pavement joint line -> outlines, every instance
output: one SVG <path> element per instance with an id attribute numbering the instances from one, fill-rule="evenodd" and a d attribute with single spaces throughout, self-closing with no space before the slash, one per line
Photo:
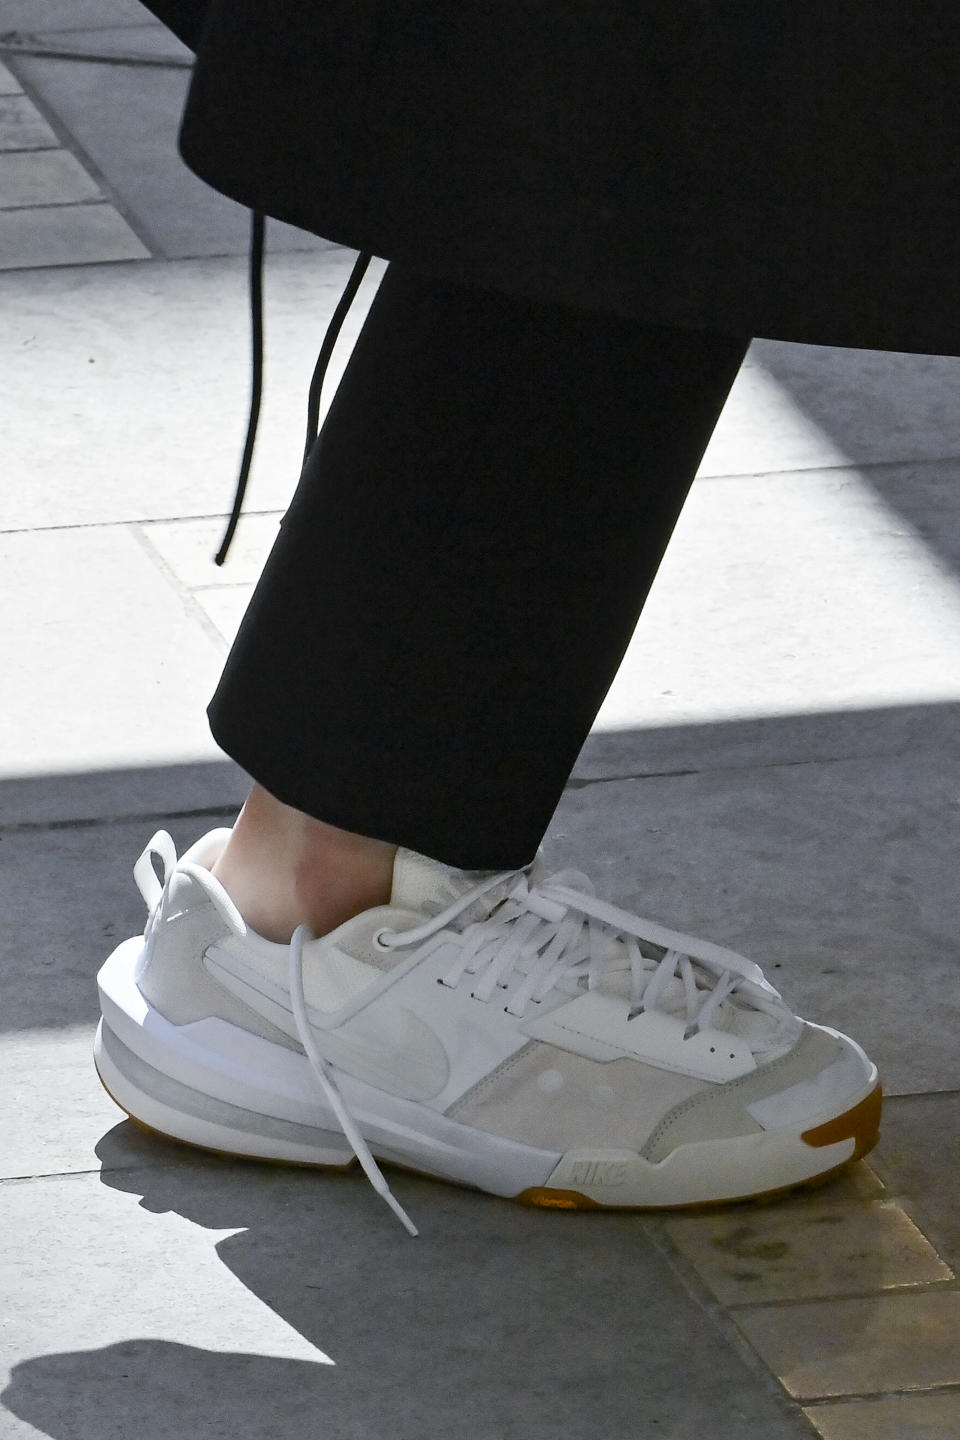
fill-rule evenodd
<path id="1" fill-rule="evenodd" d="M 787 1296 L 771 1300 L 737 1301 L 724 1302 L 723 1308 L 731 1314 L 745 1312 L 757 1313 L 781 1310 L 793 1310 L 800 1306 L 810 1306 L 845 1301 L 879 1300 L 889 1296 L 918 1295 L 956 1291 L 960 1288 L 956 1275 L 952 1273 L 952 1277 L 937 1281 L 906 1282 L 877 1289 L 865 1289 L 832 1291 L 828 1294 L 792 1298 Z"/>
<path id="2" fill-rule="evenodd" d="M 731 772 L 753 772 L 818 765 L 840 764 L 872 759 L 894 759 L 917 755 L 921 749 L 916 745 L 908 745 L 895 751 L 881 750 L 859 751 L 836 756 L 815 756 L 738 764 L 719 764 L 708 767 L 667 770 L 653 770 L 622 775 L 569 779 L 565 788 L 572 790 L 582 790 L 601 785 L 666 778 L 685 778 Z M 784 718 L 778 715 L 751 718 L 775 722 Z M 724 724 L 723 721 L 702 722 L 708 725 Z M 934 744 L 930 748 L 940 753 L 941 747 Z"/>
<path id="3" fill-rule="evenodd" d="M 909 458 L 886 461 L 850 462 L 824 466 L 809 466 L 776 470 L 742 471 L 696 476 L 696 483 L 700 485 L 731 481 L 792 479 L 799 476 L 850 472 L 865 475 L 875 472 L 908 468 L 931 468 L 946 465 L 960 465 L 960 453 L 942 456 Z M 115 527 L 122 524 L 150 526 L 179 524 L 217 519 L 227 522 L 229 511 L 170 516 L 128 517 L 122 520 L 83 521 L 64 524 L 0 527 L 0 534 L 38 533 Z M 82 262 L 73 260 L 0 272 L 0 286 L 4 275 L 22 276 L 50 270 L 75 269 L 87 270 L 93 266 L 121 265 L 127 267 L 154 264 L 169 266 L 217 261 L 246 262 L 243 256 L 226 253 L 217 255 L 167 257 L 159 254 L 133 259 Z M 241 519 L 256 516 L 283 516 L 286 512 L 284 507 L 249 511 L 245 506 Z M 4 152 L 0 154 L 31 153 L 35 149 L 43 149 L 46 153 L 69 148 L 59 145 Z M 285 255 L 315 254 L 312 250 L 281 252 Z M 944 477 L 944 487 L 955 485 L 954 477 Z M 49 205 L 8 208 L 66 208 Z M 908 525 L 895 533 L 913 533 Z M 65 202 L 65 206 L 75 204 L 104 202 Z M 115 203 L 105 194 L 106 203 Z"/>
<path id="4" fill-rule="evenodd" d="M 163 30 L 167 28 L 155 20 L 144 20 L 136 22 L 131 21 L 112 23 L 105 25 L 101 23 L 47 27 L 34 25 L 30 33 L 43 34 L 77 33 L 81 32 L 93 34 L 121 30 Z M 5 32 L 9 33 L 23 33 L 21 32 Z"/>
<path id="5" fill-rule="evenodd" d="M 151 527 L 189 524 L 195 522 L 220 521 L 225 527 L 230 512 L 223 512 L 165 517 L 128 517 L 116 520 L 84 521 L 70 523 L 28 526 L 0 527 L 0 534 L 7 535 L 66 533 L 74 530 L 79 531 L 114 529 L 125 527 L 141 527 L 145 529 Z M 257 517 L 282 517 L 286 512 L 281 508 L 262 510 L 245 510 L 241 519 L 241 529 L 244 520 Z M 129 264 L 145 262 L 135 261 L 97 262 L 110 264 L 115 263 Z M 25 273 L 21 270 L 9 273 Z M 53 267 L 34 267 L 44 269 Z"/>
<path id="6" fill-rule="evenodd" d="M 17 147 L 6 147 L 0 151 L 0 155 L 44 153 L 58 152 L 68 148 L 61 144 L 38 144 L 29 146 Z"/>
<path id="7" fill-rule="evenodd" d="M 124 527 L 137 545 L 171 586 L 180 599 L 185 611 L 200 627 L 204 633 L 221 650 L 228 646 L 229 642 L 197 599 L 193 589 L 185 583 L 153 543 L 142 526 L 128 522 Z"/>
<path id="8" fill-rule="evenodd" d="M 903 1390 L 868 1391 L 821 1397 L 802 1402 L 807 1408 L 828 1409 L 837 1409 L 849 1404 L 853 1404 L 867 1400 L 877 1400 L 906 1397 L 934 1397 L 947 1393 L 960 1393 L 960 1382 L 947 1382 L 941 1385 L 931 1386 L 912 1387 Z"/>
<path id="9" fill-rule="evenodd" d="M 747 1369 L 768 1384 L 781 1401 L 786 1400 L 795 1413 L 800 1413 L 797 1399 L 788 1392 L 781 1379 L 749 1341 L 745 1333 L 736 1322 L 728 1307 L 718 1300 L 699 1270 L 686 1255 L 681 1252 L 667 1233 L 666 1226 L 671 1217 L 663 1215 L 651 1215 L 653 1222 L 646 1231 L 653 1246 L 677 1278 L 689 1298 L 716 1328 Z"/>
<path id="10" fill-rule="evenodd" d="M 238 807 L 234 805 L 218 805 L 192 809 L 139 812 L 101 817 L 77 817 L 40 821 L 22 821 L 7 825 L 0 824 L 0 837 L 42 832 L 49 830 L 77 830 L 136 823 L 158 823 L 158 818 L 165 821 L 213 818 L 234 813 Z"/>
<path id="11" fill-rule="evenodd" d="M 114 208 L 105 197 L 99 196 L 79 200 L 67 201 L 42 202 L 19 205 L 10 205 L 0 206 L 0 214 L 6 214 L 24 211 L 49 210 L 63 210 L 83 208 Z"/>
<path id="12" fill-rule="evenodd" d="M 204 583 L 192 586 L 191 591 L 195 594 L 219 594 L 225 591 L 238 591 L 252 589 L 255 583 L 252 579 L 247 581 L 232 581 Z"/>
<path id="13" fill-rule="evenodd" d="M 77 63 L 105 65 L 122 68 L 148 68 L 191 71 L 194 61 L 176 57 L 145 56 L 117 53 L 90 52 L 44 47 L 39 44 L 18 44 L 4 43 L 0 37 L 0 57 L 20 56 L 45 60 L 59 60 Z"/>
<path id="14" fill-rule="evenodd" d="M 877 471 L 956 464 L 960 464 L 960 453 L 934 457 L 925 456 L 883 460 L 859 460 L 852 458 L 833 464 L 791 467 L 775 470 L 767 468 L 755 471 L 740 471 L 696 476 L 696 484 L 717 481 L 756 479 L 775 479 L 781 476 L 790 477 L 809 475 L 828 475 L 832 473 L 853 471 L 859 475 Z M 945 480 L 944 484 L 953 483 Z"/>
<path id="15" fill-rule="evenodd" d="M 149 259 L 155 259 L 155 255 L 133 257 L 104 259 L 54 261 L 39 265 L 0 267 L 0 281 L 4 275 L 22 275 L 42 273 L 59 270 L 87 270 L 119 265 L 132 266 L 142 265 Z M 111 207 L 117 212 L 117 206 L 110 201 Z M 122 212 L 118 212 L 125 223 L 126 219 Z M 142 236 L 135 236 L 143 243 Z M 41 530 L 47 527 L 32 527 Z"/>

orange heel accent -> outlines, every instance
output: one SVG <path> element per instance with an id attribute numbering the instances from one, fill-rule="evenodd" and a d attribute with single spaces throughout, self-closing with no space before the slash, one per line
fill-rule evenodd
<path id="1" fill-rule="evenodd" d="M 855 1160 L 872 1150 L 879 1137 L 879 1127 L 882 1109 L 882 1087 L 878 1084 L 871 1094 L 845 1114 L 803 1133 L 801 1139 L 811 1147 L 825 1147 L 852 1138 L 855 1142 L 855 1149 L 850 1159 Z"/>

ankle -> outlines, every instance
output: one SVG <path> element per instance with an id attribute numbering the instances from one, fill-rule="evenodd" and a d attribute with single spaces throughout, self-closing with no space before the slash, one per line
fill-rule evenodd
<path id="1" fill-rule="evenodd" d="M 268 939 L 286 943 L 299 924 L 307 924 L 317 935 L 328 933 L 361 911 L 389 902 L 396 846 L 334 827 L 283 804 L 259 786 L 255 785 L 213 870 L 251 928 Z"/>

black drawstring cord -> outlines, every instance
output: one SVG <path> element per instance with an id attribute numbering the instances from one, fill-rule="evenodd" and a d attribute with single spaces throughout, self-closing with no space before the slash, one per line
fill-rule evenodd
<path id="1" fill-rule="evenodd" d="M 254 211 L 252 215 L 250 261 L 250 288 L 252 331 L 252 388 L 251 405 L 244 451 L 232 511 L 220 549 L 215 558 L 215 564 L 222 566 L 227 556 L 240 516 L 252 459 L 261 403 L 263 374 L 263 308 L 262 289 L 265 221 L 262 213 Z"/>
<path id="2" fill-rule="evenodd" d="M 215 564 L 222 566 L 226 558 L 239 521 L 251 464 L 261 404 L 263 372 L 263 295 L 262 288 L 265 228 L 264 215 L 252 211 L 250 263 L 250 287 L 253 363 L 251 407 L 243 456 L 232 511 L 220 549 L 215 558 Z M 343 323 L 372 258 L 371 254 L 361 253 L 356 261 L 344 292 L 332 317 L 319 354 L 309 391 L 307 432 L 303 460 L 304 465 L 317 438 L 322 387 L 328 365 Z"/>
<path id="3" fill-rule="evenodd" d="M 356 261 L 343 294 L 329 324 L 311 382 L 308 401 L 308 420 L 303 462 L 305 466 L 318 434 L 322 385 L 329 362 L 344 320 L 355 297 L 372 257 L 366 253 L 361 253 Z"/>

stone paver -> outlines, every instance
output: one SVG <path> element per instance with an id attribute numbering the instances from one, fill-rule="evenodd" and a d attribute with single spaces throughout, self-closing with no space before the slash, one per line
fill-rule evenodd
<path id="1" fill-rule="evenodd" d="M 80 261 L 86 263 L 144 259 L 150 254 L 141 241 L 112 206 L 105 203 L 0 210 L 0 266 L 5 269 L 31 268 L 37 265 L 73 265 Z"/>
<path id="2" fill-rule="evenodd" d="M 55 148 L 59 145 L 57 136 L 37 108 L 26 95 L 14 93 L 0 96 L 0 151 L 22 151 Z"/>
<path id="3" fill-rule="evenodd" d="M 5 97 L 22 93 L 22 88 L 19 82 L 12 74 L 6 66 L 0 63 L 0 96 Z"/>
<path id="4" fill-rule="evenodd" d="M 824 1440 L 948 1440 L 960 1432 L 960 1392 L 929 1395 L 897 1395 L 875 1400 L 853 1401 L 841 1404 L 810 1406 L 805 1412 Z"/>
<path id="5" fill-rule="evenodd" d="M 820 1194 L 814 1204 L 787 1201 L 773 1209 L 749 1216 L 741 1207 L 734 1214 L 718 1212 L 708 1220 L 700 1216 L 671 1221 L 665 1226 L 671 1240 L 695 1267 L 716 1297 L 727 1306 L 761 1301 L 798 1300 L 911 1287 L 954 1280 L 954 1273 L 899 1205 L 890 1201 L 874 1201 L 859 1205 L 836 1202 Z"/>
<path id="6" fill-rule="evenodd" d="M 8 619 L 0 631 L 0 664 L 6 679 L 6 698 L 0 725 L 3 741 L 2 774 L 21 775 L 212 759 L 219 754 L 209 737 L 203 710 L 219 675 L 223 653 L 124 527 L 98 527 L 78 533 L 62 530 L 0 535 L 0 585 L 5 593 L 3 609 Z M 21 604 L 24 594 L 32 596 L 28 607 Z"/>
<path id="7" fill-rule="evenodd" d="M 108 183 L 112 199 L 144 238 L 152 254 L 168 258 L 209 255 L 245 254 L 249 246 L 250 212 L 205 185 L 181 162 L 176 143 L 189 77 L 190 52 L 157 23 L 149 25 L 55 30 L 47 35 L 48 43 L 86 58 L 67 61 L 13 53 L 7 59 L 25 88 L 43 99 L 44 106 Z M 294 227 L 273 221 L 270 242 L 272 251 L 325 251 L 331 242 Z M 117 55 L 128 57 L 125 63 L 108 63 Z M 126 63 L 139 54 L 145 63 Z M 89 57 L 103 55 L 103 64 Z"/>
<path id="8" fill-rule="evenodd" d="M 246 430 L 250 393 L 250 328 L 246 262 L 242 259 L 190 261 L 173 266 L 159 262 L 0 274 L 0 370 L 5 378 L 4 467 L 11 479 L 0 495 L 0 530 L 224 515 L 230 508 Z M 353 252 L 327 251 L 317 255 L 269 257 L 265 279 L 265 376 L 262 414 L 247 500 L 249 511 L 281 510 L 287 506 L 301 469 L 309 384 L 326 328 L 355 260 Z M 324 403 L 335 388 L 384 266 L 372 267 L 332 362 Z"/>
<path id="9" fill-rule="evenodd" d="M 804 1305 L 737 1310 L 736 1321 L 791 1394 L 803 1399 L 960 1385 L 960 1291 L 947 1288 L 920 1293 L 895 1294 L 814 1302 Z"/>
<path id="10" fill-rule="evenodd" d="M 95 29 L 115 25 L 138 25 L 154 18 L 137 0 L 3 0 L 3 29 L 43 33 L 70 26 Z"/>
<path id="11" fill-rule="evenodd" d="M 101 193 L 96 183 L 71 154 L 61 150 L 45 150 L 37 152 L 20 152 L 0 153 L 0 209 L 47 205 L 60 205 L 100 198 Z"/>
<path id="12" fill-rule="evenodd" d="M 960 1172 L 960 1087 L 955 1087 L 950 1094 L 915 1094 L 905 1097 L 889 1108 L 882 1150 L 877 1153 L 877 1169 L 887 1184 L 903 1193 L 917 1197 L 923 1228 L 952 1266 L 960 1271 L 960 1207 L 957 1203 L 956 1177 Z M 950 992 L 945 992 L 944 1005 L 953 1004 Z"/>

